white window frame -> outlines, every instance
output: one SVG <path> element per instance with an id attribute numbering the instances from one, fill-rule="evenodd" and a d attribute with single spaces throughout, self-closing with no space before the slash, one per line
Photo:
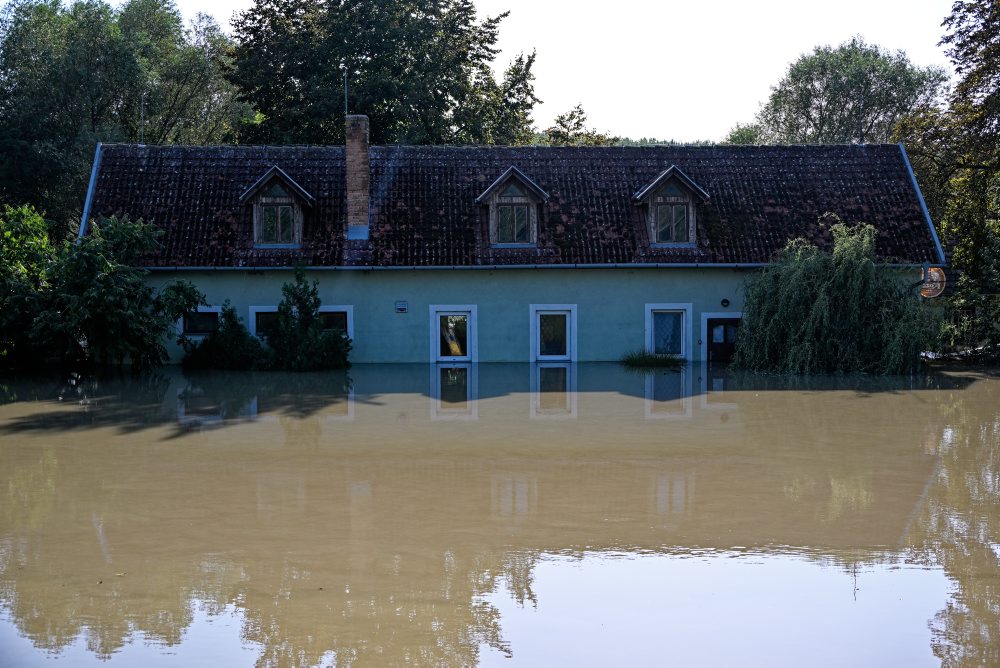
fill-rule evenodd
<path id="1" fill-rule="evenodd" d="M 440 362 L 452 363 L 457 362 L 478 362 L 478 350 L 477 305 L 473 304 L 467 305 L 429 305 L 430 363 L 434 364 Z M 438 317 L 442 315 L 467 315 L 468 319 L 466 335 L 467 339 L 468 355 L 462 356 L 440 356 L 440 333 Z"/>
<path id="2" fill-rule="evenodd" d="M 178 336 L 185 336 L 190 340 L 203 340 L 208 335 L 202 334 L 184 334 L 184 317 L 182 316 L 177 319 L 175 324 L 176 330 Z M 196 311 L 200 313 L 216 313 L 220 315 L 220 324 L 221 322 L 221 305 L 211 305 L 209 306 L 198 306 Z"/>
<path id="3" fill-rule="evenodd" d="M 653 312 L 679 312 L 683 314 L 682 331 L 681 359 L 690 360 L 692 349 L 691 343 L 693 334 L 693 303 L 646 303 L 645 308 L 644 328 L 645 348 L 648 353 L 654 353 L 654 333 Z"/>
<path id="4" fill-rule="evenodd" d="M 321 305 L 319 309 L 319 313 L 330 312 L 346 312 L 347 316 L 347 335 L 353 342 L 354 338 L 354 326 L 353 305 Z M 277 305 L 253 305 L 249 307 L 249 316 L 247 327 L 251 334 L 258 338 L 263 338 L 257 333 L 256 313 L 275 313 L 279 310 Z"/>
<path id="5" fill-rule="evenodd" d="M 578 358 L 577 323 L 577 304 L 529 304 L 530 349 L 529 362 L 576 362 Z M 540 320 L 539 316 L 548 313 L 564 313 L 568 315 L 567 322 L 568 331 L 567 336 L 568 354 L 559 356 L 541 355 L 539 350 L 540 338 Z"/>

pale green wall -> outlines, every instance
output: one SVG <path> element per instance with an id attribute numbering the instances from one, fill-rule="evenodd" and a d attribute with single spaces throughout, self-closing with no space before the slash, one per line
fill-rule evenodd
<path id="1" fill-rule="evenodd" d="M 354 305 L 354 348 L 350 358 L 355 362 L 428 362 L 430 358 L 429 305 L 474 304 L 478 307 L 478 349 L 480 362 L 523 362 L 529 359 L 529 304 L 577 304 L 578 362 L 618 360 L 625 351 L 644 348 L 645 303 L 693 303 L 693 324 L 689 359 L 701 360 L 701 313 L 739 313 L 742 309 L 745 271 L 715 268 L 695 269 L 630 268 L 626 269 L 559 269 L 347 271 L 307 271 L 308 279 L 318 281 L 322 304 Z M 193 281 L 214 306 L 228 298 L 247 322 L 251 305 L 275 305 L 280 301 L 282 283 L 292 280 L 293 272 L 279 271 L 157 271 L 149 279 L 154 288 L 177 278 Z M 394 313 L 396 301 L 408 301 L 409 313 Z M 723 298 L 731 302 L 727 309 L 720 305 Z M 172 346 L 172 354 L 176 362 L 178 351 Z"/>

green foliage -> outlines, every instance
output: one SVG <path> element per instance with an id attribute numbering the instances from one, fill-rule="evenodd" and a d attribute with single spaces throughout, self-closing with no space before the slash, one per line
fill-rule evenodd
<path id="1" fill-rule="evenodd" d="M 186 353 L 181 365 L 186 369 L 250 370 L 261 368 L 265 365 L 267 358 L 264 348 L 260 341 L 249 332 L 237 314 L 236 310 L 227 299 L 222 306 L 218 329 L 199 341 L 193 341 L 186 337 L 181 337 L 181 343 Z"/>
<path id="2" fill-rule="evenodd" d="M 933 105 L 941 96 L 947 81 L 946 71 L 937 67 L 920 68 L 912 64 L 902 51 L 890 52 L 857 37 L 836 47 L 820 46 L 791 64 L 786 74 L 774 88 L 752 124 L 735 126 L 725 143 L 844 143 L 855 142 L 882 143 L 890 140 L 895 126 L 902 118 L 916 109 Z"/>
<path id="3" fill-rule="evenodd" d="M 767 135 L 759 123 L 749 123 L 745 124 L 737 123 L 730 131 L 722 143 L 729 145 L 758 145 L 767 143 Z"/>
<path id="4" fill-rule="evenodd" d="M 135 372 L 159 366 L 168 359 L 163 341 L 179 314 L 190 310 L 205 300 L 189 282 L 170 285 L 157 295 L 146 284 L 146 271 L 133 266 L 140 254 L 156 247 L 157 229 L 141 221 L 112 218 L 92 224 L 90 233 L 77 243 L 67 243 L 55 251 L 49 260 L 45 282 L 32 298 L 39 307 L 31 322 L 30 335 L 42 358 L 55 358 L 66 364 L 84 364 L 107 367 L 129 364 Z M 29 361 L 36 364 L 42 360 L 34 359 Z"/>
<path id="5" fill-rule="evenodd" d="M 32 322 L 38 308 L 38 295 L 45 285 L 49 261 L 52 255 L 45 221 L 33 208 L 26 206 L 15 208 L 4 206 L 0 208 L 0 365 L 7 366 L 16 360 L 31 358 L 34 345 L 29 334 Z"/>
<path id="6" fill-rule="evenodd" d="M 683 359 L 673 355 L 652 353 L 642 349 L 626 352 L 619 361 L 624 367 L 636 369 L 653 368 L 662 368 L 675 369 L 684 366 L 685 362 Z"/>
<path id="7" fill-rule="evenodd" d="M 15 0 L 5 8 L 0 25 L 0 153 L 9 159 L 0 160 L 0 201 L 34 203 L 67 227 L 83 200 L 96 141 L 138 141 L 144 136 L 148 143 L 215 143 L 228 136 L 248 110 L 236 101 L 232 87 L 222 75 L 230 43 L 212 20 L 202 14 L 186 29 L 174 3 L 157 0 L 129 0 L 117 9 L 102 0 L 78 0 L 67 5 L 54 0 Z"/>
<path id="8" fill-rule="evenodd" d="M 586 128 L 586 122 L 587 116 L 581 104 L 577 104 L 574 108 L 556 117 L 554 125 L 546 130 L 542 135 L 540 143 L 553 146 L 609 146 L 620 142 L 618 138 Z"/>
<path id="9" fill-rule="evenodd" d="M 241 98 L 260 112 L 259 122 L 245 126 L 242 134 L 247 141 L 279 143 L 342 143 L 344 139 L 344 78 L 346 73 L 349 112 L 367 114 L 371 121 L 371 141 L 377 144 L 402 142 L 420 144 L 478 143 L 517 144 L 530 139 L 530 111 L 537 101 L 532 84 L 534 55 L 518 57 L 508 68 L 502 81 L 495 80 L 491 66 L 496 56 L 499 25 L 506 14 L 478 21 L 472 0 L 357 0 L 323 3 L 312 0 L 257 0 L 252 7 L 238 15 L 233 25 L 237 42 L 230 79 L 241 90 Z"/>
<path id="10" fill-rule="evenodd" d="M 934 311 L 920 304 L 896 270 L 875 264 L 875 230 L 870 224 L 853 227 L 837 222 L 830 227 L 835 244 L 831 254 L 800 239 L 791 241 L 776 260 L 748 283 L 743 319 L 737 339 L 737 364 L 747 369 L 788 373 L 840 373 L 861 372 L 885 374 L 911 372 L 919 365 L 921 353 L 933 345 L 939 325 Z"/>
<path id="11" fill-rule="evenodd" d="M 272 367 L 278 370 L 295 371 L 307 371 L 345 368 L 349 365 L 348 357 L 351 347 L 351 341 L 344 332 L 324 330 L 319 310 L 321 303 L 318 294 L 318 282 L 309 283 L 306 279 L 302 268 L 296 268 L 294 283 L 287 283 L 282 286 L 283 298 L 278 307 L 277 326 L 267 341 L 272 353 Z"/>
<path id="12" fill-rule="evenodd" d="M 954 293 L 947 298 L 948 312 L 944 352 L 983 361 L 1000 361 L 1000 216 L 1000 60 L 995 56 L 1000 48 L 1000 4 L 983 0 L 956 2 L 944 24 L 948 31 L 942 41 L 959 77 L 945 108 L 927 107 L 915 111 L 898 128 L 898 136 L 906 145 L 933 219 L 939 222 L 940 235 L 951 248 L 951 265 L 961 273 Z"/>

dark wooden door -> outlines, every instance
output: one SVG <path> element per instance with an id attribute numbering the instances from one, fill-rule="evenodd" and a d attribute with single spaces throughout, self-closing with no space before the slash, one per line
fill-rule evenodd
<path id="1" fill-rule="evenodd" d="M 741 321 L 739 318 L 712 318 L 707 321 L 708 329 L 708 362 L 713 363 L 730 362 L 735 354 L 735 346 L 736 334 Z"/>

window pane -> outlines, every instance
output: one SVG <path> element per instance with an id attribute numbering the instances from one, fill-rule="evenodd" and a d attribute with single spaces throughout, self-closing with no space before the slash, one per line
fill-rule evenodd
<path id="1" fill-rule="evenodd" d="M 275 243 L 277 239 L 277 207 L 271 206 L 264 206 L 262 209 L 261 243 Z"/>
<path id="2" fill-rule="evenodd" d="M 214 312 L 195 312 L 184 315 L 183 329 L 185 334 L 206 334 L 218 330 L 219 314 Z"/>
<path id="3" fill-rule="evenodd" d="M 292 219 L 293 221 L 292 208 L 289 206 L 281 206 L 279 209 L 279 234 L 278 238 L 280 243 L 291 243 L 293 239 Z"/>
<path id="4" fill-rule="evenodd" d="M 498 209 L 498 224 L 497 241 L 500 243 L 512 243 L 515 237 L 514 228 L 514 207 L 507 205 L 501 205 Z"/>
<path id="5" fill-rule="evenodd" d="M 335 312 L 321 312 L 319 315 L 323 329 L 328 331 L 337 330 L 347 333 L 347 313 L 343 311 L 337 311 Z"/>
<path id="6" fill-rule="evenodd" d="M 524 197 L 525 194 L 518 184 L 512 182 L 505 188 L 501 195 L 503 197 Z"/>
<path id="7" fill-rule="evenodd" d="M 529 237 L 528 210 L 527 206 L 522 205 L 514 207 L 515 221 L 515 242 L 520 243 L 527 243 L 530 241 Z"/>
<path id="8" fill-rule="evenodd" d="M 463 314 L 439 315 L 440 339 L 440 356 L 445 357 L 468 357 L 467 336 L 468 315 Z"/>
<path id="9" fill-rule="evenodd" d="M 543 356 L 564 356 L 568 355 L 567 338 L 567 314 L 559 313 L 543 313 L 539 316 L 539 354 Z"/>
<path id="10" fill-rule="evenodd" d="M 672 234 L 672 224 L 671 213 L 672 207 L 669 205 L 658 205 L 656 208 L 656 243 L 663 243 L 673 241 Z"/>
<path id="11" fill-rule="evenodd" d="M 277 182 L 273 182 L 270 186 L 265 192 L 265 196 L 270 197 L 288 197 L 287 193 L 281 185 Z"/>
<path id="12" fill-rule="evenodd" d="M 673 205 L 673 241 L 678 242 L 688 242 L 687 208 L 687 205 Z"/>
<path id="13" fill-rule="evenodd" d="M 255 316 L 255 325 L 257 335 L 266 338 L 272 337 L 275 331 L 277 324 L 277 312 L 257 312 Z"/>
<path id="14" fill-rule="evenodd" d="M 682 334 L 683 312 L 661 311 L 653 311 L 653 353 L 658 354 L 682 355 Z"/>

